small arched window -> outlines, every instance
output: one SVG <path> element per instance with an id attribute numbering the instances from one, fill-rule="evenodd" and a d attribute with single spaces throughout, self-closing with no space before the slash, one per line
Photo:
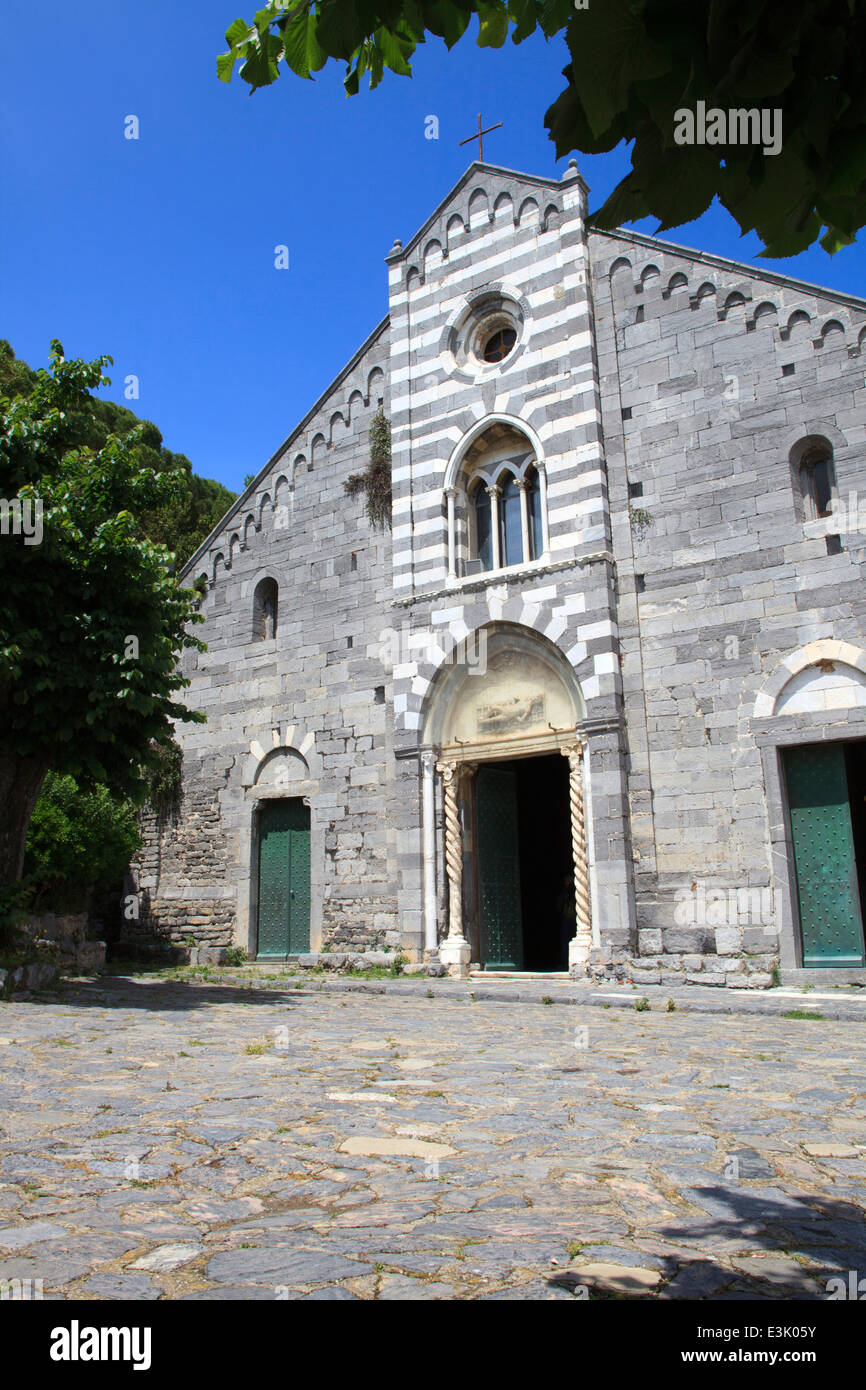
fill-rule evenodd
<path id="1" fill-rule="evenodd" d="M 491 498 L 487 487 L 483 481 L 479 481 L 472 494 L 475 523 L 475 548 L 477 558 L 480 562 L 480 568 L 484 570 L 493 569 L 493 557 L 491 519 Z"/>
<path id="2" fill-rule="evenodd" d="M 276 637 L 278 610 L 278 584 L 271 578 L 265 578 L 257 585 L 254 596 L 253 613 L 253 641 L 270 640 Z"/>
<path id="3" fill-rule="evenodd" d="M 802 441 L 792 452 L 792 462 L 803 518 L 808 521 L 829 517 L 832 513 L 832 507 L 835 479 L 832 448 L 827 441 L 821 438 L 814 437 Z"/>

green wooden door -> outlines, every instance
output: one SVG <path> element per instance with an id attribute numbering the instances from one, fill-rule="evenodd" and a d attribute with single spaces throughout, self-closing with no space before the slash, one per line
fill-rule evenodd
<path id="1" fill-rule="evenodd" d="M 844 744 L 810 745 L 784 750 L 784 758 L 799 903 L 804 967 L 856 968 L 864 965 L 864 937 L 844 747 Z"/>
<path id="2" fill-rule="evenodd" d="M 523 970 L 523 938 L 521 908 L 516 774 L 510 770 L 481 766 L 476 779 L 476 798 L 480 943 L 481 961 L 487 970 Z"/>
<path id="3" fill-rule="evenodd" d="M 259 828 L 258 928 L 257 958 L 262 959 L 282 959 L 309 951 L 310 888 L 310 810 L 298 799 L 266 801 L 260 811 Z"/>

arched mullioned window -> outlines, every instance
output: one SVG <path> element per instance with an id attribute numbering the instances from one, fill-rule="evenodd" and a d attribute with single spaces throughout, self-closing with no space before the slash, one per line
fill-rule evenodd
<path id="1" fill-rule="evenodd" d="M 253 629 L 252 636 L 254 641 L 274 639 L 276 635 L 278 611 L 278 584 L 271 578 L 263 578 L 255 588 L 253 606 Z"/>
<path id="2" fill-rule="evenodd" d="M 541 493 L 538 471 L 534 466 L 521 471 L 510 465 L 505 465 L 490 485 L 483 476 L 474 481 L 469 494 L 474 523 L 469 529 L 469 568 L 485 571 L 517 565 L 539 559 L 544 551 Z"/>
<path id="3" fill-rule="evenodd" d="M 525 433 L 507 420 L 493 420 L 469 445 L 447 489 L 448 573 L 453 578 L 529 564 L 542 559 L 548 551 L 546 511 L 546 482 L 543 467 Z"/>
<path id="4" fill-rule="evenodd" d="M 545 466 L 536 448 L 517 422 L 494 416 L 450 465 L 445 491 L 448 543 L 448 574 L 451 581 L 487 571 L 504 570 L 543 560 L 549 551 Z"/>

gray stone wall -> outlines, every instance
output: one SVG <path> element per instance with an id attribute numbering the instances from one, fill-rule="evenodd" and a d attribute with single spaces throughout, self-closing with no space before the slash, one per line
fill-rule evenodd
<path id="1" fill-rule="evenodd" d="M 145 821 L 146 844 L 139 867 L 140 918 L 125 927 L 128 939 L 215 946 L 233 943 L 255 953 L 256 836 L 254 811 L 262 796 L 280 794 L 308 797 L 311 815 L 313 898 L 310 947 L 366 948 L 396 944 L 394 837 L 390 804 L 393 770 L 390 676 L 383 659 L 391 574 L 390 533 L 372 528 L 364 513 L 364 498 L 345 495 L 344 479 L 367 466 L 369 422 L 381 399 L 386 404 L 387 331 L 382 324 L 255 480 L 188 567 L 187 576 L 206 575 L 205 624 L 196 630 L 209 647 L 206 654 L 186 653 L 183 669 L 192 682 L 185 699 L 208 716 L 206 725 L 181 725 L 176 732 L 184 750 L 183 799 L 177 821 Z M 266 577 L 279 585 L 276 637 L 254 640 L 254 589 Z"/>
<path id="2" fill-rule="evenodd" d="M 707 983 L 768 983 L 780 953 L 781 891 L 778 856 L 771 853 L 770 819 L 781 820 L 781 805 L 768 808 L 754 715 L 757 697 L 783 658 L 818 638 L 834 638 L 864 644 L 863 532 L 845 534 L 841 553 L 829 555 L 825 534 L 837 526 L 806 521 L 789 460 L 793 445 L 808 435 L 822 435 L 832 443 L 839 495 L 866 490 L 863 341 L 866 321 L 863 303 L 631 234 L 592 234 L 591 245 L 605 441 L 618 586 L 618 609 L 630 767 L 629 787 L 638 913 L 639 960 L 608 957 L 639 980 L 672 979 L 672 968 Z M 824 737 L 835 721 L 852 728 L 848 710 L 795 721 L 794 740 Z M 642 508 L 653 518 L 648 528 L 631 524 L 631 509 Z"/>

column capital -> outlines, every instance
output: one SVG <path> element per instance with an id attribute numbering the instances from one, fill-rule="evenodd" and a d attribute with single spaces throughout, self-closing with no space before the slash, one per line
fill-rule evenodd
<path id="1" fill-rule="evenodd" d="M 476 771 L 478 764 L 454 758 L 439 759 L 436 763 L 436 769 L 440 774 L 447 785 L 452 785 L 456 789 L 459 783 L 464 776 L 470 775 Z"/>
<path id="2" fill-rule="evenodd" d="M 420 760 L 425 773 L 431 774 L 435 771 L 437 763 L 437 754 L 431 749 L 421 750 L 420 756 Z"/>
<path id="3" fill-rule="evenodd" d="M 568 759 L 572 767 L 579 765 L 586 753 L 586 744 L 585 740 L 579 738 L 560 745 L 560 751 L 562 755 Z"/>
<path id="4" fill-rule="evenodd" d="M 486 485 L 485 490 L 491 499 L 498 498 L 501 492 L 501 488 L 497 483 L 492 485 Z"/>

